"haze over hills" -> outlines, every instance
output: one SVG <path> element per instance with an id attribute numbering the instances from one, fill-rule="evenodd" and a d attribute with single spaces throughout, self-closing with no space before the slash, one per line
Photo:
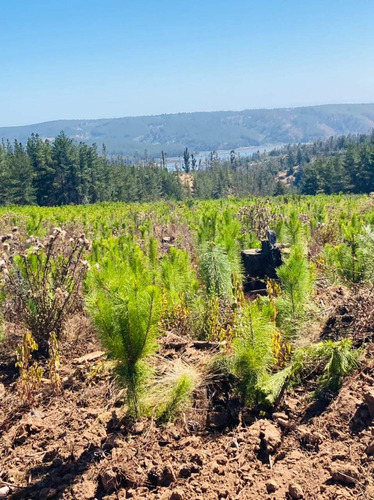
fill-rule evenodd
<path id="1" fill-rule="evenodd" d="M 180 155 L 186 146 L 193 152 L 231 149 L 268 144 L 306 142 L 335 135 L 367 132 L 374 127 L 374 103 L 370 104 L 344 104 L 275 109 L 261 109 L 238 111 L 197 112 L 107 119 L 75 120 L 59 120 L 30 125 L 0 128 L 0 138 L 5 140 L 25 142 L 32 133 L 38 134 L 42 139 L 52 139 L 63 130 L 68 136 L 80 141 L 90 143 L 105 144 L 109 154 L 134 155 L 137 151 L 142 155 L 145 149 L 152 155 L 159 156 L 162 149 L 170 156 Z"/>

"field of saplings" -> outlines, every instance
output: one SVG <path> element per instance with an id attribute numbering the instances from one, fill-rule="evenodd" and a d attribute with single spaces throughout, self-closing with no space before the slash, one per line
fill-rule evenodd
<path id="1" fill-rule="evenodd" d="M 0 208 L 0 498 L 150 498 L 168 500 L 209 499 L 374 498 L 374 442 L 373 438 L 374 394 L 373 336 L 374 332 L 374 198 L 368 195 L 290 196 L 267 198 L 129 204 L 117 203 L 49 208 L 28 206 Z"/>

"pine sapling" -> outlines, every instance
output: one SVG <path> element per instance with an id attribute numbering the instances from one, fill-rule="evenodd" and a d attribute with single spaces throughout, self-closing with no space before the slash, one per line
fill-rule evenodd
<path id="1" fill-rule="evenodd" d="M 294 328 L 296 324 L 295 321 L 299 320 L 305 311 L 310 298 L 313 284 L 313 274 L 306 255 L 302 246 L 298 245 L 292 247 L 291 252 L 285 263 L 276 270 L 281 283 L 282 294 L 277 300 L 278 313 L 279 323 L 287 329 Z"/>

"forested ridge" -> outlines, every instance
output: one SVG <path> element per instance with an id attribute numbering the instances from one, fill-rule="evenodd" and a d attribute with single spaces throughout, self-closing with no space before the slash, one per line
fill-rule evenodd
<path id="1" fill-rule="evenodd" d="M 161 199 L 181 200 L 190 198 L 205 199 L 215 199 L 230 196 L 265 196 L 290 193 L 312 194 L 323 193 L 369 193 L 374 191 L 374 133 L 344 136 L 307 144 L 289 145 L 269 152 L 257 153 L 249 157 L 242 157 L 232 151 L 229 160 L 221 160 L 214 151 L 203 161 L 196 161 L 194 154 L 185 147 L 182 168 L 167 169 L 165 152 L 160 160 L 155 160 L 146 151 L 143 156 L 108 158 L 105 145 L 100 152 L 96 145 L 88 145 L 82 142 L 78 143 L 62 132 L 52 141 L 44 140 L 33 133 L 25 145 L 17 141 L 3 142 L 0 148 L 0 204 L 55 206 L 70 204 L 83 204 L 110 201 L 155 201 Z"/>
<path id="2" fill-rule="evenodd" d="M 67 136 L 91 145 L 95 143 L 105 143 L 109 154 L 113 156 L 120 154 L 126 155 L 147 150 L 153 156 L 159 155 L 162 148 L 171 156 L 180 156 L 186 146 L 195 152 L 218 150 L 229 150 L 234 148 L 265 145 L 270 144 L 304 143 L 333 136 L 354 133 L 367 133 L 374 125 L 374 104 L 367 104 L 344 104 L 326 105 L 292 108 L 268 109 L 252 109 L 240 111 L 220 111 L 166 114 L 152 116 L 144 116 L 87 120 L 59 120 L 23 126 L 0 128 L 0 138 L 19 141 L 25 143 L 32 132 L 36 133 L 43 139 L 53 140 L 63 129 Z"/>

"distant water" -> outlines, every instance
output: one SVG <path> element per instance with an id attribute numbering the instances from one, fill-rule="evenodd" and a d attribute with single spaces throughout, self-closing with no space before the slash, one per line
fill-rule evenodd
<path id="1" fill-rule="evenodd" d="M 279 143 L 275 144 L 267 144 L 259 146 L 242 147 L 234 149 L 237 156 L 244 157 L 250 156 L 258 152 L 270 151 L 276 149 L 280 148 L 286 144 L 283 143 Z M 167 168 L 174 168 L 176 164 L 178 167 L 182 167 L 183 163 L 183 156 L 177 157 L 167 157 Z M 198 164 L 201 159 L 202 163 L 210 157 L 211 151 L 204 151 L 197 153 L 193 153 Z M 230 153 L 232 149 L 227 150 L 217 150 L 216 153 L 219 158 L 225 160 L 230 158 Z"/>

